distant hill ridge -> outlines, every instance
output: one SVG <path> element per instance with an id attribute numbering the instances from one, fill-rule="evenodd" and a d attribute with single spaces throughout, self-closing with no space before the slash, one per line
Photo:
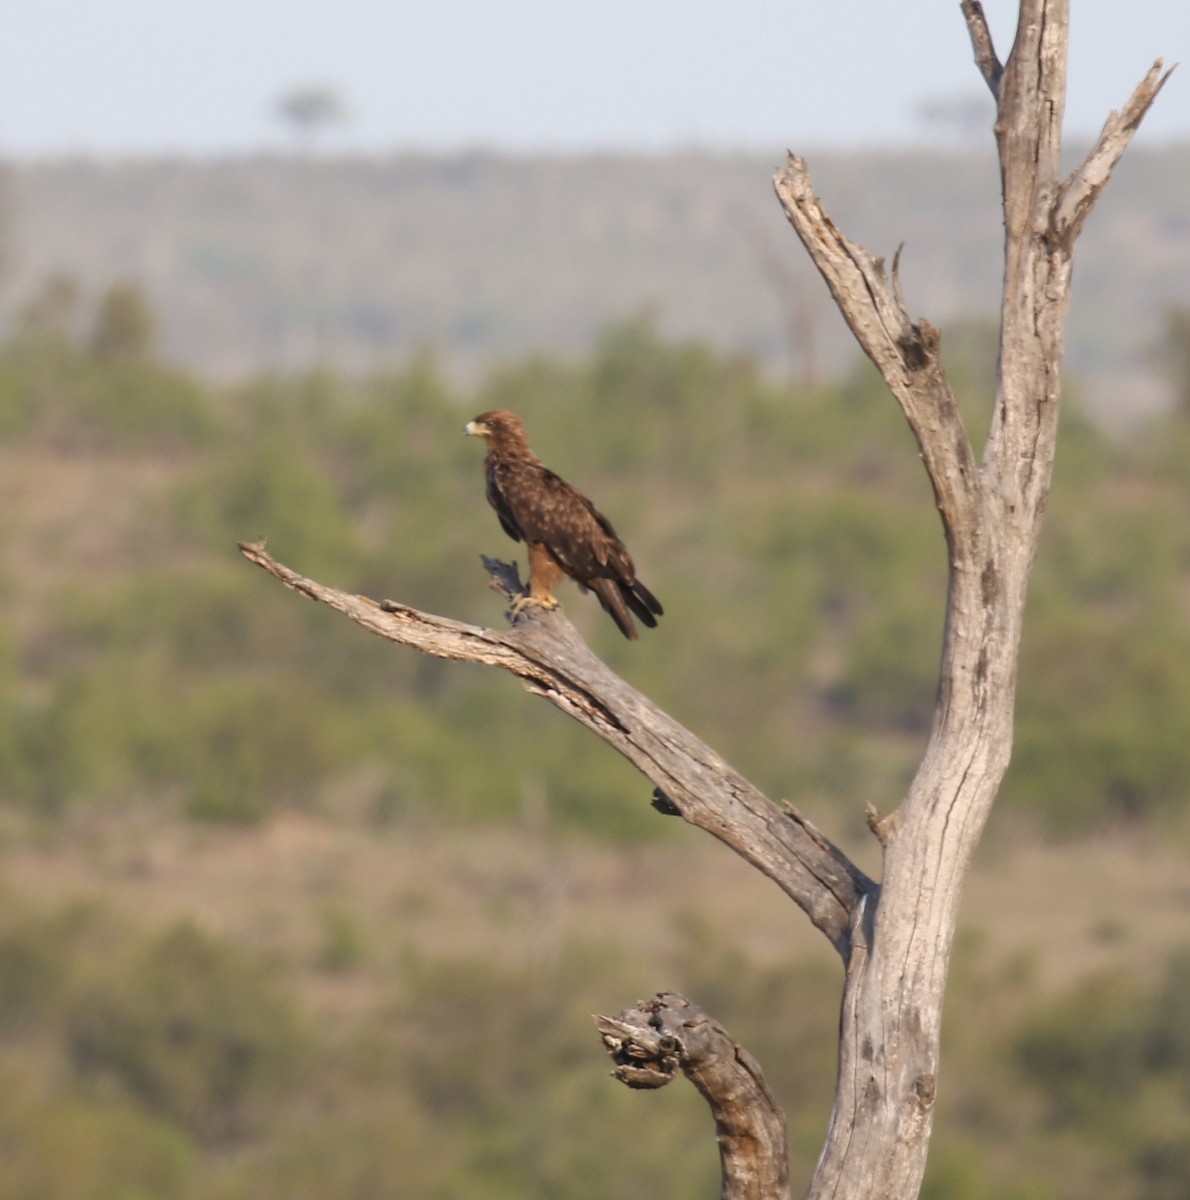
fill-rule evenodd
<path id="1" fill-rule="evenodd" d="M 782 155 L 690 153 L 656 156 L 511 157 L 488 154 L 378 158 L 268 157 L 205 161 L 50 161 L 12 166 L 5 307 L 10 311 L 52 272 L 68 272 L 91 291 L 125 275 L 141 280 L 159 311 L 166 353 L 205 372 L 226 376 L 328 363 L 354 369 L 381 365 L 431 347 L 451 370 L 471 378 L 492 362 L 535 352 L 581 353 L 607 322 L 650 308 L 666 332 L 752 355 L 775 369 L 830 373 L 849 361 L 852 345 L 773 198 L 770 178 Z M 1000 271 L 997 169 L 990 145 L 985 152 L 809 153 L 818 190 L 844 231 L 888 259 L 903 242 L 903 286 L 912 310 L 936 322 L 992 313 Z M 1166 305 L 1190 303 L 1190 145 L 1149 150 L 1141 146 L 1128 155 L 1082 239 L 1068 345 L 1071 369 L 1107 387 L 1153 375 L 1146 361 Z"/>

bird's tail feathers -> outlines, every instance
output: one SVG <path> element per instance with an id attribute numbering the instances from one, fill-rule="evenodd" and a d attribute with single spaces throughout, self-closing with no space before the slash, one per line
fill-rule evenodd
<path id="1" fill-rule="evenodd" d="M 625 637 L 631 640 L 637 640 L 639 635 L 632 617 L 632 612 L 649 628 L 656 627 L 657 617 L 663 613 L 662 606 L 643 584 L 636 582 L 630 585 L 614 579 L 603 578 L 594 580 L 588 585 L 596 594 L 602 607 L 612 618 Z"/>
<path id="2" fill-rule="evenodd" d="M 628 586 L 621 585 L 626 601 L 632 609 L 648 627 L 656 627 L 656 617 L 663 615 L 664 611 L 660 603 L 646 587 L 638 581 L 634 581 L 632 585 Z"/>
<path id="3" fill-rule="evenodd" d="M 625 602 L 625 597 L 620 585 L 615 580 L 603 578 L 592 581 L 589 586 L 595 593 L 602 607 L 612 618 L 623 635 L 630 640 L 636 640 L 639 635 Z"/>

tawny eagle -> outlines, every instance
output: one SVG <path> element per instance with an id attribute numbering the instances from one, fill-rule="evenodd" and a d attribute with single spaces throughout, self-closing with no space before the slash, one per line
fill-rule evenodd
<path id="1" fill-rule="evenodd" d="M 495 510 L 506 533 L 515 540 L 525 542 L 529 551 L 530 593 L 514 604 L 514 612 L 530 603 L 549 610 L 559 605 L 551 590 L 565 574 L 577 581 L 581 589 L 593 591 L 625 637 L 634 639 L 638 636 L 632 613 L 650 628 L 664 611 L 652 593 L 637 579 L 633 560 L 610 523 L 587 498 L 545 466 L 528 445 L 523 422 L 512 412 L 497 410 L 482 413 L 464 427 L 467 434 L 482 437 L 487 445 L 485 468 L 488 501 Z"/>

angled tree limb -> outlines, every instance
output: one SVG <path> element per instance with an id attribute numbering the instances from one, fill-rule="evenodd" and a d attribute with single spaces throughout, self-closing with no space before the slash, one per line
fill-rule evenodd
<path id="1" fill-rule="evenodd" d="M 939 332 L 926 321 L 913 321 L 901 301 L 896 267 L 891 285 L 881 259 L 871 255 L 840 232 L 815 194 L 806 161 L 790 153 L 786 169 L 774 176 L 774 187 L 788 219 L 822 275 L 837 305 L 846 317 L 862 349 L 871 358 L 899 402 L 922 453 L 952 553 L 970 553 L 963 543 L 971 529 L 975 462 L 957 403 L 939 363 Z"/>
<path id="2" fill-rule="evenodd" d="M 754 1058 L 699 1007 L 677 993 L 662 993 L 621 1013 L 618 1018 L 597 1016 L 595 1020 L 606 1048 L 617 1066 L 612 1075 L 632 1088 L 662 1088 L 681 1070 L 707 1101 L 714 1116 L 721 1163 L 723 1200 L 785 1200 L 790 1195 L 786 1122 Z"/>
<path id="3" fill-rule="evenodd" d="M 1062 185 L 1060 198 L 1054 214 L 1055 233 L 1071 245 L 1082 229 L 1083 222 L 1101 193 L 1148 110 L 1176 67 L 1163 70 L 1163 61 L 1158 59 L 1134 91 L 1123 109 L 1109 114 L 1095 145 L 1081 164 Z"/>
<path id="4" fill-rule="evenodd" d="M 976 64 L 989 88 L 994 99 L 999 100 L 1001 79 L 1003 74 L 1003 66 L 995 51 L 990 29 L 980 0 L 962 0 L 961 9 L 967 22 Z"/>
<path id="5" fill-rule="evenodd" d="M 295 591 L 335 609 L 374 634 L 434 656 L 496 667 L 513 673 L 529 691 L 541 695 L 616 748 L 658 787 L 686 821 L 711 833 L 771 879 L 802 908 L 845 958 L 849 952 L 851 918 L 861 896 L 875 885 L 835 846 L 793 809 L 777 807 L 710 748 L 610 670 L 588 648 L 563 613 L 526 609 L 510 631 L 502 633 L 428 614 L 387 600 L 384 604 L 317 583 L 278 563 L 260 542 L 240 545 L 242 555 Z M 521 591 L 515 566 L 484 559 L 499 589 L 510 599 Z"/>

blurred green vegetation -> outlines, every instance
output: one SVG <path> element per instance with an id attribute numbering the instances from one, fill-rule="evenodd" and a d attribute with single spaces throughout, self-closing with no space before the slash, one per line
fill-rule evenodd
<path id="1" fill-rule="evenodd" d="M 177 371 L 154 353 L 152 312 L 130 284 L 112 288 L 89 318 L 66 280 L 32 303 L 0 352 L 0 484 L 5 490 L 0 588 L 0 765 L 9 840 L 154 816 L 233 830 L 291 810 L 386 831 L 524 823 L 542 800 L 559 835 L 627 844 L 670 834 L 648 805 L 650 787 L 604 747 L 504 677 L 400 652 L 252 571 L 234 545 L 264 535 L 280 560 L 329 583 L 488 625 L 502 621 L 478 555 L 518 556 L 484 503 L 479 448 L 460 433 L 474 411 L 504 405 L 524 415 L 537 450 L 612 515 L 667 612 L 659 630 L 628 645 L 587 597 L 563 591 L 565 607 L 602 655 L 775 796 L 788 797 L 843 837 L 861 824 L 864 800 L 889 808 L 916 766 L 932 706 L 945 588 L 942 538 L 914 444 L 867 366 L 834 385 L 800 390 L 701 345 L 666 342 L 647 318 L 609 329 L 587 359 L 510 362 L 467 392 L 450 384 L 431 357 L 365 380 L 321 372 L 217 386 Z M 376 994 L 333 1021 L 286 986 L 293 965 L 185 921 L 129 930 L 100 904 L 42 906 L 0 892 L 0 1195 L 94 1198 L 567 1197 L 715 1195 L 718 1176 L 708 1118 L 690 1089 L 658 1101 L 609 1085 L 585 1014 L 626 1004 L 644 979 L 691 992 L 759 1056 L 788 1111 L 797 1171 L 808 1171 L 822 1137 L 832 1084 L 837 979 L 799 962 L 759 963 L 697 925 L 675 930 L 664 961 L 574 938 L 531 961 L 508 962 L 501 949 L 426 955 L 329 896 L 321 901 L 308 959 L 323 986 L 349 990 L 366 974 Z M 1071 402 L 1026 628 L 1016 754 L 999 809 L 1012 824 L 1064 839 L 1126 826 L 1185 839 L 1190 716 L 1190 427 L 1184 414 L 1113 440 L 1082 419 Z M 1190 1194 L 1184 1131 L 1190 1118 L 1190 953 L 1172 956 L 1159 980 L 1091 979 L 1043 996 L 1022 964 L 988 962 L 973 950 L 958 965 L 951 1010 L 976 1014 L 952 1029 L 926 1200 L 1160 1200 Z M 973 321 L 946 350 L 975 437 L 986 426 L 988 329 Z"/>
<path id="2" fill-rule="evenodd" d="M 6 894 L 0 917 L 0 1136 L 12 1150 L 0 1159 L 0 1192 L 7 1196 L 191 1198 L 309 1197 L 379 1198 L 576 1197 L 580 1200 L 718 1195 L 718 1170 L 709 1114 L 693 1089 L 677 1083 L 662 1096 L 631 1092 L 609 1081 L 587 1013 L 615 1009 L 646 974 L 699 997 L 756 1056 L 788 1115 L 796 1192 L 813 1167 L 831 1100 L 838 977 L 819 963 L 758 962 L 695 923 L 675 930 L 667 953 L 644 962 L 638 949 L 569 938 L 548 955 L 513 955 L 497 944 L 469 954 L 404 950 L 373 1000 L 330 1022 L 294 1001 L 284 966 L 181 921 L 151 933 L 129 931 L 100 905 L 35 908 Z M 924 1200 L 1079 1200 L 1181 1200 L 1190 1188 L 1185 1132 L 1190 1114 L 1190 947 L 1173 952 L 1153 981 L 1100 974 L 1043 994 L 1030 970 L 975 945 L 961 946 L 952 984 L 944 1079 Z M 359 966 L 354 951 L 319 968 L 350 972 Z"/>
<path id="3" fill-rule="evenodd" d="M 194 818 L 255 822 L 281 805 L 315 809 L 369 763 L 372 793 L 357 799 L 381 820 L 429 808 L 446 819 L 503 821 L 519 809 L 527 770 L 546 779 L 562 820 L 604 837 L 641 838 L 665 829 L 646 808 L 647 788 L 591 738 L 519 695 L 509 680 L 391 650 L 268 583 L 237 560 L 234 543 L 267 535 L 273 554 L 324 581 L 483 623 L 502 620 L 477 561 L 481 552 L 516 555 L 483 502 L 478 448 L 460 436 L 461 423 L 478 408 L 509 405 L 524 414 L 539 452 L 611 512 L 668 612 L 662 632 L 627 647 L 576 590 L 563 593 L 568 610 L 611 662 L 776 795 L 796 795 L 812 814 L 846 793 L 852 810 L 896 800 L 920 753 L 933 697 L 944 596 L 943 549 L 927 484 L 895 407 L 866 364 L 841 383 L 809 391 L 764 377 L 749 361 L 663 340 L 647 317 L 609 329 L 585 361 L 536 359 L 499 368 L 469 395 L 450 385 L 430 357 L 363 381 L 324 372 L 217 387 L 176 371 L 154 355 L 150 309 L 132 284 L 113 286 L 88 320 L 69 284 L 56 280 L 0 348 L 0 428 L 29 473 L 4 520 L 15 540 L 4 560 L 0 606 L 12 617 L 0 656 L 0 705 L 9 716 L 0 744 L 9 800 L 51 817 L 88 806 L 174 803 Z M 1027 626 L 1016 755 L 1002 803 L 1054 835 L 1078 834 L 1118 821 L 1182 824 L 1190 765 L 1190 631 L 1185 600 L 1190 574 L 1190 486 L 1184 413 L 1141 435 L 1111 441 L 1070 404 Z M 975 320 L 959 327 L 947 356 L 973 430 L 985 426 L 991 330 Z M 28 569 L 39 513 L 73 505 L 54 533 L 70 547 Z"/>

